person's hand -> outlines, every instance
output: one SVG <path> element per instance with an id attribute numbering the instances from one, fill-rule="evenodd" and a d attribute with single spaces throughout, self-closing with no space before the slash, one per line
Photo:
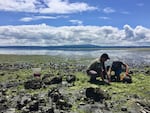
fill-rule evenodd
<path id="1" fill-rule="evenodd" d="M 127 71 L 125 75 L 128 76 L 129 75 Z"/>
<path id="2" fill-rule="evenodd" d="M 110 85 L 110 81 L 108 79 L 104 79 L 104 83 L 108 85 Z"/>

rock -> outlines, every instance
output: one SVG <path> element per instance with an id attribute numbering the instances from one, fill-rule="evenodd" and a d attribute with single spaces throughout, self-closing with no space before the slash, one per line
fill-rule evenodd
<path id="1" fill-rule="evenodd" d="M 69 83 L 75 82 L 76 78 L 76 76 L 74 75 L 67 75 L 66 81 Z"/>
<path id="2" fill-rule="evenodd" d="M 56 107 L 57 109 L 66 110 L 70 109 L 72 106 L 69 102 L 67 102 L 63 95 L 60 93 L 58 89 L 52 88 L 54 89 L 52 89 L 48 92 L 48 96 L 51 97 L 53 103 L 54 102 L 56 105 Z"/>
<path id="3" fill-rule="evenodd" d="M 62 82 L 62 77 L 60 76 L 54 76 L 46 75 L 42 78 L 42 82 L 47 85 L 56 84 L 58 84 Z"/>
<path id="4" fill-rule="evenodd" d="M 104 108 L 106 107 L 102 104 L 98 103 L 95 104 L 87 104 L 82 106 L 78 106 L 78 109 L 84 113 L 112 113 L 112 112 Z"/>
<path id="5" fill-rule="evenodd" d="M 147 75 L 150 75 L 150 70 L 148 70 L 144 73 Z"/>
<path id="6" fill-rule="evenodd" d="M 52 107 L 43 107 L 42 109 L 42 113 L 54 113 L 54 108 Z"/>
<path id="7" fill-rule="evenodd" d="M 32 111 L 38 111 L 39 107 L 39 102 L 35 100 L 30 103 L 29 104 L 29 110 Z"/>
<path id="8" fill-rule="evenodd" d="M 4 111 L 9 108 L 7 104 L 8 103 L 0 103 L 0 111 Z"/>
<path id="9" fill-rule="evenodd" d="M 6 95 L 7 89 L 5 88 L 1 89 L 0 91 L 2 95 Z"/>
<path id="10" fill-rule="evenodd" d="M 73 106 L 72 105 L 68 103 L 63 99 L 59 99 L 56 104 L 56 106 L 58 109 L 65 110 L 69 109 Z"/>
<path id="11" fill-rule="evenodd" d="M 46 106 L 46 99 L 41 97 L 42 98 L 37 99 L 39 100 L 39 105 L 42 106 Z"/>
<path id="12" fill-rule="evenodd" d="M 50 84 L 58 84 L 62 82 L 62 77 L 60 76 L 55 77 L 51 78 Z"/>
<path id="13" fill-rule="evenodd" d="M 4 76 L 6 74 L 4 72 L 0 72 L 0 76 Z"/>
<path id="14" fill-rule="evenodd" d="M 16 101 L 17 105 L 16 103 L 16 109 L 20 110 L 24 107 L 29 103 L 31 102 L 31 97 L 26 95 L 25 95 L 21 97 Z"/>
<path id="15" fill-rule="evenodd" d="M 7 102 L 7 101 L 6 97 L 2 96 L 1 98 L 0 96 L 0 103 L 2 104 L 6 102 Z"/>
<path id="16" fill-rule="evenodd" d="M 23 107 L 21 111 L 23 112 L 21 113 L 30 113 L 30 111 L 27 107 Z"/>
<path id="17" fill-rule="evenodd" d="M 99 88 L 94 88 L 90 87 L 86 89 L 86 97 L 89 98 L 93 99 L 95 101 L 100 101 L 104 99 L 109 99 L 110 98 L 109 94 L 108 94 Z"/>
<path id="18" fill-rule="evenodd" d="M 16 113 L 16 112 L 15 108 L 11 108 L 7 109 L 4 113 Z"/>
<path id="19" fill-rule="evenodd" d="M 21 85 L 21 83 L 16 81 L 17 80 L 11 80 L 13 81 L 9 81 L 4 84 L 4 85 L 6 88 L 17 87 L 19 85 Z"/>
<path id="20" fill-rule="evenodd" d="M 42 83 L 40 79 L 33 79 L 29 80 L 25 82 L 24 81 L 24 85 L 25 89 L 40 89 L 42 87 Z"/>
<path id="21" fill-rule="evenodd" d="M 127 107 L 126 106 L 122 106 L 121 109 L 121 111 L 127 111 Z"/>
<path id="22" fill-rule="evenodd" d="M 148 109 L 146 110 L 150 111 L 150 101 L 146 100 L 139 100 L 135 103 L 137 103 L 142 107 L 145 109 Z"/>
<path id="23" fill-rule="evenodd" d="M 134 97 L 132 98 L 139 99 L 140 97 L 140 96 L 136 94 L 131 95 Z"/>

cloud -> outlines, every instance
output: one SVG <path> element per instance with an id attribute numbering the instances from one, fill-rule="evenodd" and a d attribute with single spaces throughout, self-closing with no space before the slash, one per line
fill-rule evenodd
<path id="1" fill-rule="evenodd" d="M 135 39 L 135 34 L 133 29 L 128 25 L 124 25 L 125 38 L 126 39 L 131 39 L 131 41 L 134 37 Z"/>
<path id="2" fill-rule="evenodd" d="M 115 10 L 110 7 L 107 7 L 103 9 L 103 12 L 106 13 L 112 13 L 117 12 Z"/>
<path id="3" fill-rule="evenodd" d="M 109 26 L 67 26 L 57 27 L 49 26 L 45 24 L 41 24 L 39 25 L 30 25 L 10 26 L 0 26 L 0 45 L 2 46 L 15 45 L 38 45 L 42 46 L 55 45 L 60 45 L 81 44 L 92 44 L 104 46 L 111 46 L 126 45 L 124 46 L 131 45 L 135 45 L 139 46 L 146 45 L 150 45 L 150 29 L 140 26 L 133 28 L 128 25 L 124 25 L 123 29 L 119 29 L 115 27 Z"/>
<path id="4" fill-rule="evenodd" d="M 70 20 L 68 21 L 75 25 L 82 25 L 84 23 L 80 20 Z"/>
<path id="5" fill-rule="evenodd" d="M 87 3 L 81 2 L 74 2 L 72 3 L 68 1 L 70 0 L 42 0 L 44 1 L 40 0 L 5 0 L 5 2 L 2 0 L 0 2 L 0 10 L 2 11 L 6 11 L 23 12 L 37 13 L 50 14 L 65 14 L 81 12 L 85 11 L 96 10 L 97 8 L 93 6 L 89 6 Z"/>
<path id="6" fill-rule="evenodd" d="M 20 19 L 20 21 L 27 22 L 38 20 L 45 19 L 54 19 L 63 18 L 67 18 L 69 16 L 33 16 L 31 17 L 24 17 Z"/>

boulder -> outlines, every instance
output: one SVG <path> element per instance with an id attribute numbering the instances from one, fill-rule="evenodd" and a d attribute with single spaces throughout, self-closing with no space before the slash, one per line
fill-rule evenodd
<path id="1" fill-rule="evenodd" d="M 62 76 L 45 76 L 42 78 L 42 82 L 47 85 L 56 84 L 58 84 L 62 82 Z"/>
<path id="2" fill-rule="evenodd" d="M 42 86 L 42 81 L 39 79 L 30 79 L 32 80 L 27 80 L 29 81 L 24 82 L 24 88 L 27 89 L 40 89 Z"/>
<path id="3" fill-rule="evenodd" d="M 100 101 L 104 99 L 109 99 L 110 98 L 109 94 L 108 94 L 99 88 L 94 88 L 90 87 L 86 89 L 86 97 L 94 100 L 95 101 Z"/>

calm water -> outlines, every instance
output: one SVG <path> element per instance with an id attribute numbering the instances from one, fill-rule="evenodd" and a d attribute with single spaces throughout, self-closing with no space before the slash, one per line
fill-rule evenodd
<path id="1" fill-rule="evenodd" d="M 128 49 L 130 50 L 124 49 L 114 49 L 112 50 L 108 49 L 100 50 L 84 51 L 72 51 L 56 50 L 25 50 L 9 49 L 0 49 L 0 54 L 9 54 L 26 55 L 48 55 L 57 56 L 55 55 L 61 56 L 77 58 L 80 57 L 86 57 L 95 58 L 99 57 L 102 53 L 108 53 L 112 61 L 113 60 L 121 60 L 128 63 L 128 64 L 133 65 L 144 65 L 142 64 L 150 66 L 150 49 L 141 50 L 135 49 Z"/>

